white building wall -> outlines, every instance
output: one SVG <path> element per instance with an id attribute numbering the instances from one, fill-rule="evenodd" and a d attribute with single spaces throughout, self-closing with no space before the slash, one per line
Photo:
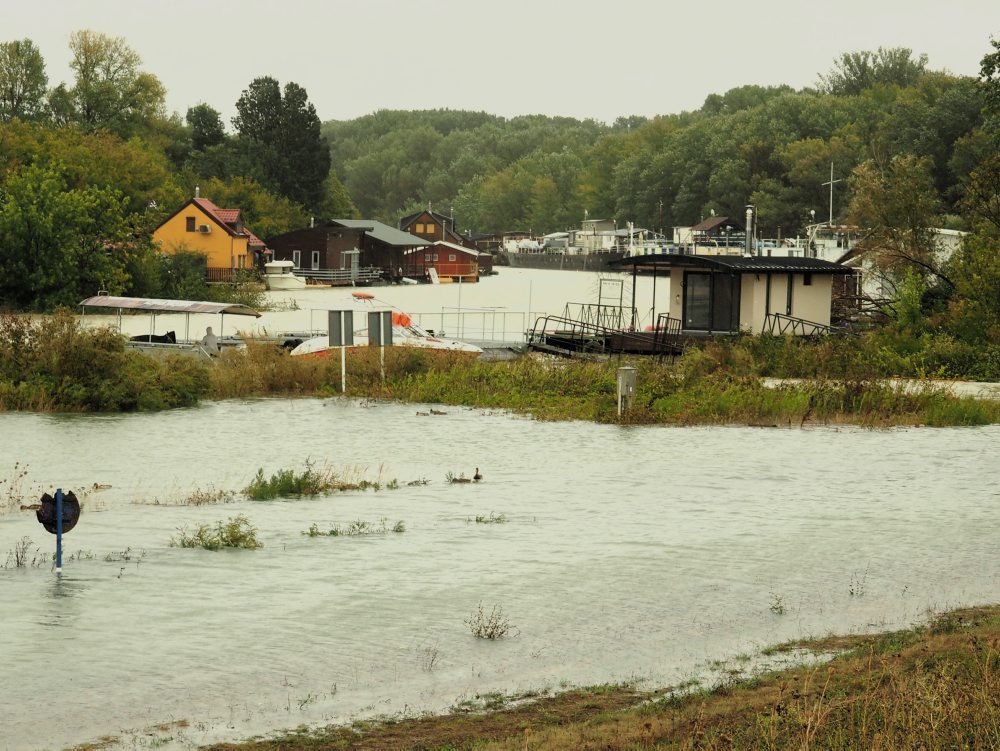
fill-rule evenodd
<path id="1" fill-rule="evenodd" d="M 826 326 L 830 326 L 833 275 L 827 274 L 813 274 L 811 286 L 804 285 L 804 274 L 795 274 L 793 290 L 793 309 L 791 316 Z"/>

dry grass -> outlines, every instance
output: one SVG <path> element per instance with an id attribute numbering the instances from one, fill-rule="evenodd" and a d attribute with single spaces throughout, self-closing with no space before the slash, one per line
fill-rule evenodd
<path id="1" fill-rule="evenodd" d="M 475 749 L 479 751 L 524 751 L 531 749 L 630 751 L 637 749 L 911 749 L 994 749 L 1000 745 L 1000 606 L 955 611 L 933 620 L 928 626 L 898 633 L 805 642 L 794 645 L 823 651 L 832 646 L 848 651 L 824 665 L 782 671 L 739 683 L 729 683 L 713 691 L 643 694 L 629 687 L 601 687 L 574 691 L 480 714 L 454 713 L 449 715 L 329 728 L 317 734 L 299 733 L 272 740 L 212 746 L 216 749 Z"/>

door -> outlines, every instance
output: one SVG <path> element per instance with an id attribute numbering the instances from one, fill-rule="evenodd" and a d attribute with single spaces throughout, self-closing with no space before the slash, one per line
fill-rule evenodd
<path id="1" fill-rule="evenodd" d="M 684 301 L 683 320 L 685 329 L 702 330 L 710 330 L 712 321 L 711 310 L 711 274 L 703 272 L 686 272 L 684 280 Z"/>

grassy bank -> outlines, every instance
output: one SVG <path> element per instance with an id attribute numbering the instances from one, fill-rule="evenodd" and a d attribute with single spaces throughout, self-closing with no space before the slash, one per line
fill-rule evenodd
<path id="1" fill-rule="evenodd" d="M 832 661 L 730 681 L 712 689 L 641 693 L 629 687 L 595 687 L 524 702 L 493 695 L 443 716 L 387 720 L 292 734 L 271 740 L 211 746 L 217 751 L 392 749 L 475 749 L 479 751 L 523 751 L 530 749 L 625 751 L 635 749 L 916 749 L 958 748 L 981 749 L 1000 748 L 1000 606 L 959 610 L 935 618 L 927 625 L 909 630 L 870 636 L 832 637 L 783 645 L 775 649 L 800 649 L 822 654 L 839 653 Z"/>
<path id="2" fill-rule="evenodd" d="M 766 336 L 709 341 L 668 364 L 645 358 L 593 362 L 544 359 L 533 356 L 505 362 L 483 362 L 455 354 L 399 347 L 386 349 L 384 374 L 378 351 L 354 351 L 348 359 L 347 395 L 410 402 L 451 404 L 527 413 L 544 420 L 581 420 L 635 424 L 746 424 L 768 426 L 797 426 L 809 423 L 849 423 L 875 427 L 898 425 L 981 425 L 1000 421 L 1000 404 L 956 397 L 924 381 L 914 389 L 901 390 L 884 380 L 891 375 L 913 375 L 916 359 L 900 360 L 896 349 L 887 348 L 874 338 L 830 339 L 813 342 Z M 293 358 L 275 346 L 251 343 L 244 351 L 228 351 L 211 363 L 184 357 L 158 359 L 125 349 L 121 337 L 107 330 L 79 331 L 71 314 L 34 319 L 12 316 L 0 317 L 0 410 L 121 412 L 191 406 L 203 400 L 279 396 L 327 396 L 340 393 L 340 358 Z M 623 364 L 637 368 L 637 392 L 625 415 L 618 417 L 616 371 Z M 765 376 L 808 378 L 805 383 L 766 389 L 760 380 Z M 941 344 L 938 349 L 954 354 L 957 349 Z M 928 363 L 926 351 L 918 361 Z"/>

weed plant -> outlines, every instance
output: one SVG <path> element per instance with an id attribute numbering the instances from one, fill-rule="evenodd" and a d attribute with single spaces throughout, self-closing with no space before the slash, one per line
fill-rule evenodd
<path id="1" fill-rule="evenodd" d="M 508 520 L 505 514 L 496 514 L 491 511 L 489 515 L 477 515 L 474 520 L 476 524 L 500 524 L 507 523 Z"/>
<path id="2" fill-rule="evenodd" d="M 473 635 L 477 638 L 492 640 L 502 639 L 512 634 L 516 635 L 517 629 L 510 624 L 509 618 L 504 614 L 501 605 L 494 605 L 489 613 L 485 611 L 481 601 L 477 608 L 468 619 L 464 621 Z"/>
<path id="3" fill-rule="evenodd" d="M 238 515 L 225 521 L 219 521 L 213 526 L 206 524 L 201 525 L 191 533 L 185 528 L 179 528 L 177 537 L 171 539 L 169 543 L 172 547 L 176 546 L 186 548 L 200 548 L 215 551 L 227 548 L 258 549 L 264 545 L 257 539 L 257 530 L 244 515 Z"/>
<path id="4" fill-rule="evenodd" d="M 405 523 L 401 520 L 390 526 L 386 517 L 382 517 L 377 524 L 361 520 L 356 520 L 344 526 L 335 523 L 325 532 L 315 523 L 311 524 L 308 530 L 302 533 L 310 537 L 325 536 L 336 537 L 340 536 L 353 537 L 360 537 L 377 535 L 398 534 L 405 532 Z"/>
<path id="5" fill-rule="evenodd" d="M 8 552 L 6 562 L 3 568 L 27 568 L 31 567 L 36 568 L 45 564 L 49 559 L 49 555 L 43 552 L 28 536 L 23 536 L 15 545 L 14 549 Z"/>
<path id="6" fill-rule="evenodd" d="M 0 513 L 13 511 L 19 507 L 25 500 L 23 485 L 28 472 L 28 465 L 21 466 L 20 462 L 15 462 L 10 478 L 0 478 Z"/>

